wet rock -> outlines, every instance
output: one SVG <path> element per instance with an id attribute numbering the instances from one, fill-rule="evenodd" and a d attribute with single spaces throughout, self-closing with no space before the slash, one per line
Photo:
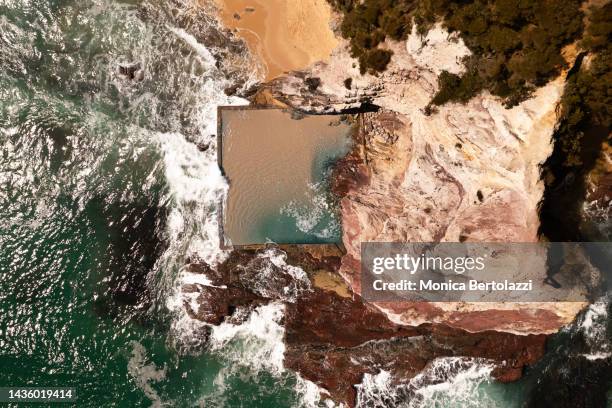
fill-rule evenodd
<path id="1" fill-rule="evenodd" d="M 209 285 L 195 284 L 183 285 L 184 307 L 192 318 L 212 324 L 244 321 L 252 308 L 270 301 L 285 301 L 285 366 L 300 373 L 303 377 L 328 390 L 332 399 L 354 407 L 357 395 L 355 385 L 361 383 L 365 374 L 376 374 L 383 369 L 390 372 L 397 384 L 405 383 L 419 373 L 436 358 L 453 356 L 489 359 L 495 366 L 493 376 L 501 381 L 513 381 L 521 377 L 524 366 L 534 362 L 543 355 L 546 335 L 520 335 L 484 330 L 478 333 L 471 333 L 445 325 L 425 324 L 417 326 L 399 325 L 390 321 L 387 316 L 373 305 L 366 303 L 357 295 L 342 296 L 331 288 L 322 288 L 304 281 L 304 276 L 288 272 L 291 267 L 299 266 L 300 270 L 311 276 L 322 273 L 337 274 L 344 251 L 335 245 L 311 246 L 285 245 L 281 248 L 274 246 L 256 250 L 236 250 L 217 268 L 195 263 L 186 267 L 190 273 L 203 274 L 213 283 Z M 422 314 L 428 314 L 425 303 Z M 287 296 L 289 288 L 293 295 Z"/>
<path id="2" fill-rule="evenodd" d="M 196 145 L 199 151 L 204 152 L 208 151 L 210 147 L 210 145 L 209 143 L 205 143 L 199 142 L 201 143 L 197 143 Z"/>
<path id="3" fill-rule="evenodd" d="M 238 265 L 249 262 L 256 254 L 252 251 L 234 251 L 230 257 L 222 264 L 214 268 L 199 259 L 192 259 L 190 263 L 185 266 L 185 272 L 196 276 L 201 275 L 201 278 L 192 279 L 193 283 L 183 285 L 181 289 L 184 310 L 192 318 L 210 324 L 217 325 L 223 322 L 226 318 L 230 318 L 237 309 L 265 303 L 264 299 L 247 289 L 241 279 L 240 272 Z"/>
<path id="4" fill-rule="evenodd" d="M 199 260 L 195 260 L 188 263 L 185 267 L 185 271 L 189 273 L 202 275 L 209 280 L 211 285 L 218 286 L 226 285 L 230 283 L 228 277 L 224 274 L 217 268 L 212 268 L 204 262 Z"/>
<path id="5" fill-rule="evenodd" d="M 296 120 L 301 120 L 305 118 L 306 116 L 304 113 L 297 110 L 293 110 L 289 113 L 291 113 L 291 119 Z"/>
<path id="6" fill-rule="evenodd" d="M 345 253 L 344 249 L 340 246 L 335 244 L 321 245 L 282 245 L 278 248 L 287 254 L 287 263 L 294 265 L 299 265 L 305 272 L 310 273 L 320 270 L 333 271 L 337 271 L 340 266 L 342 257 Z"/>
<path id="7" fill-rule="evenodd" d="M 369 173 L 367 170 L 367 157 L 364 151 L 365 147 L 365 137 L 363 125 L 363 116 L 358 121 L 356 129 L 353 133 L 353 140 L 352 147 L 348 154 L 337 161 L 333 169 L 330 190 L 340 199 L 344 198 L 349 191 L 355 190 L 365 185 L 369 182 Z"/>
<path id="8" fill-rule="evenodd" d="M 223 322 L 227 317 L 231 317 L 236 310 L 241 307 L 250 306 L 261 304 L 263 299 L 241 287 L 217 287 L 193 284 L 183 286 L 183 294 L 196 294 L 195 301 L 195 308 L 191 302 L 185 301 L 184 304 L 185 309 L 190 317 L 209 324 L 217 325 Z"/>
<path id="9" fill-rule="evenodd" d="M 120 64 L 118 68 L 119 74 L 128 79 L 132 81 L 142 81 L 144 78 L 144 71 L 141 66 L 140 62 L 136 62 L 134 63 Z"/>
<path id="10" fill-rule="evenodd" d="M 557 118 L 556 107 L 563 90 L 564 78 L 560 77 L 534 92 L 533 97 L 510 109 L 490 95 L 482 93 L 463 105 L 447 104 L 424 114 L 438 86 L 437 79 L 440 69 L 460 73 L 464 69 L 458 56 L 470 51 L 459 41 L 449 41 L 449 35 L 439 26 L 427 34 L 427 40 L 412 34 L 406 43 L 388 42 L 384 45 L 394 52 L 387 70 L 379 75 L 360 75 L 348 48 L 338 49 L 328 62 L 315 64 L 303 72 L 293 72 L 264 86 L 275 99 L 303 112 L 338 113 L 361 108 L 366 104 L 380 108 L 375 112 L 361 113 L 361 133 L 356 136 L 352 151 L 336 167 L 331 188 L 341 199 L 343 241 L 346 251 L 340 272 L 355 293 L 361 293 L 360 270 L 360 250 L 362 242 L 533 242 L 538 240 L 539 217 L 538 206 L 543 194 L 543 184 L 540 179 L 540 165 L 551 153 L 551 139 Z M 528 308 L 500 303 L 485 305 L 430 304 L 376 305 L 385 310 L 395 322 L 409 324 L 432 322 L 448 324 L 471 331 L 488 329 L 527 333 L 552 333 L 573 320 L 584 304 L 578 302 L 564 304 L 542 303 Z M 316 87 L 303 86 L 309 78 L 318 78 Z M 345 78 L 352 78 L 350 90 L 344 84 Z M 471 311 L 479 319 L 469 319 Z"/>
<path id="11" fill-rule="evenodd" d="M 241 250 L 233 251 L 225 262 L 214 268 L 201 261 L 194 260 L 185 267 L 185 272 L 190 274 L 201 275 L 201 279 L 192 279 L 193 283 L 183 285 L 181 289 L 184 309 L 191 318 L 210 324 L 217 325 L 233 315 L 236 310 L 255 307 L 266 303 L 271 300 L 292 301 L 300 294 L 310 289 L 310 283 L 304 273 L 302 280 L 299 275 L 300 269 L 292 270 L 293 266 L 284 264 L 283 258 L 287 255 L 275 248 L 260 250 Z"/>
<path id="12" fill-rule="evenodd" d="M 228 96 L 230 96 L 235 95 L 242 86 L 244 84 L 237 83 L 224 89 L 224 93 Z"/>
<path id="13" fill-rule="evenodd" d="M 406 382 L 420 372 L 435 358 L 452 356 L 479 357 L 491 360 L 496 366 L 493 375 L 501 381 L 512 381 L 520 378 L 524 366 L 532 363 L 542 356 L 546 337 L 542 335 L 523 336 L 490 331 L 478 333 L 471 333 L 441 325 L 402 326 L 391 323 L 384 314 L 362 301 L 359 297 L 345 298 L 315 288 L 295 303 L 287 305 L 285 319 L 286 334 L 285 338 L 286 344 L 285 365 L 327 390 L 335 401 L 347 403 L 351 408 L 355 405 L 356 393 L 355 385 L 361 383 L 364 374 L 376 374 L 382 369 L 390 371 L 398 383 Z"/>
<path id="14" fill-rule="evenodd" d="M 216 14 L 210 11 L 211 5 L 207 5 L 186 3 L 181 0 L 169 0 L 159 4 L 157 3 L 141 2 L 138 6 L 137 13 L 142 20 L 155 22 L 165 21 L 167 25 L 181 29 L 194 36 L 198 43 L 207 48 L 214 57 L 217 68 L 222 72 L 224 77 L 229 79 L 233 83 L 245 83 L 249 78 L 250 73 L 241 67 L 254 65 L 254 58 L 246 44 L 229 30 L 222 26 L 218 20 Z M 187 53 L 192 50 L 188 44 L 183 44 Z M 158 61 L 152 63 L 164 63 Z"/>

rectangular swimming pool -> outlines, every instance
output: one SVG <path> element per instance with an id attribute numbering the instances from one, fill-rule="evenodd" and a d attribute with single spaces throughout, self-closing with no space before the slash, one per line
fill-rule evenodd
<path id="1" fill-rule="evenodd" d="M 229 192 L 223 207 L 222 232 L 224 236 L 224 245 L 251 245 L 272 242 L 283 244 L 337 243 L 341 241 L 341 225 L 336 201 L 329 190 L 329 179 L 334 162 L 348 153 L 351 141 L 351 125 L 341 120 L 339 116 L 323 115 L 297 115 L 285 110 L 223 107 L 219 109 L 219 164 L 229 182 Z"/>

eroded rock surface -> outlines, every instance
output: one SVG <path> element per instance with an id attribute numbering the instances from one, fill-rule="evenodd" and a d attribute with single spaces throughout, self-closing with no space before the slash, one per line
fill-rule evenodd
<path id="1" fill-rule="evenodd" d="M 407 382 L 439 357 L 469 357 L 485 359 L 495 366 L 494 377 L 501 381 L 512 381 L 520 377 L 524 366 L 533 363 L 543 355 L 546 335 L 519 335 L 490 331 L 471 333 L 444 325 L 426 324 L 414 327 L 392 323 L 380 310 L 365 302 L 358 296 L 343 296 L 341 288 L 321 287 L 312 283 L 320 272 L 336 276 L 342 254 L 335 247 L 305 248 L 286 246 L 282 249 L 271 247 L 266 249 L 234 251 L 225 262 L 214 269 L 196 261 L 185 268 L 193 281 L 182 288 L 185 307 L 191 318 L 214 325 L 226 322 L 237 324 L 255 307 L 271 301 L 285 301 L 285 348 L 284 365 L 328 391 L 332 399 L 352 407 L 356 405 L 357 391 L 355 385 L 360 384 L 365 374 L 377 375 L 381 370 L 391 372 L 397 384 Z"/>
<path id="2" fill-rule="evenodd" d="M 364 375 L 389 371 L 397 383 L 404 383 L 430 365 L 437 357 L 474 357 L 487 359 L 496 367 L 493 373 L 501 382 L 519 379 L 524 366 L 535 362 L 543 355 L 546 336 L 572 320 L 584 304 L 578 303 L 517 304 L 507 303 L 367 303 L 360 296 L 360 243 L 367 241 L 469 241 L 536 242 L 538 225 L 537 205 L 543 195 L 539 166 L 551 152 L 551 137 L 556 119 L 555 108 L 564 86 L 562 77 L 538 90 L 532 98 L 508 110 L 496 98 L 484 93 L 465 105 L 449 104 L 434 110 L 427 107 L 437 88 L 437 76 L 442 68 L 459 74 L 463 69 L 459 60 L 469 52 L 458 37 L 452 38 L 438 27 L 422 38 L 413 34 L 407 42 L 387 44 L 395 53 L 387 71 L 379 76 L 360 75 L 357 62 L 351 58 L 344 43 L 338 48 L 328 63 L 317 63 L 305 71 L 291 73 L 262 87 L 252 99 L 254 103 L 296 108 L 311 113 L 363 111 L 353 150 L 339 164 L 334 174 L 333 189 L 341 198 L 344 249 L 289 247 L 234 251 L 223 263 L 212 269 L 196 261 L 186 269 L 193 281 L 182 288 L 185 309 L 192 318 L 209 324 L 231 321 L 238 323 L 248 310 L 272 300 L 285 302 L 285 366 L 298 372 L 305 378 L 328 390 L 333 400 L 355 406 L 357 385 L 363 381 Z"/>
<path id="3" fill-rule="evenodd" d="M 531 99 L 509 109 L 489 93 L 483 93 L 464 105 L 450 103 L 432 110 L 428 105 L 437 88 L 437 76 L 442 68 L 457 73 L 462 72 L 461 57 L 470 53 L 460 39 L 452 38 L 438 26 L 422 39 L 414 32 L 406 43 L 386 44 L 395 53 L 388 69 L 379 76 L 359 75 L 358 67 L 344 47 L 337 49 L 330 62 L 315 64 L 306 72 L 299 72 L 272 82 L 268 89 L 277 99 L 297 109 L 319 112 L 339 112 L 370 105 L 379 106 L 378 112 L 362 114 L 362 129 L 353 151 L 337 174 L 336 191 L 342 195 L 343 242 L 347 250 L 340 271 L 355 293 L 360 293 L 360 242 L 436 242 L 441 241 L 536 242 L 539 223 L 537 208 L 544 188 L 540 178 L 540 166 L 552 152 L 551 138 L 557 118 L 556 107 L 563 90 L 564 78 L 559 78 L 536 91 Z M 552 333 L 571 321 L 584 304 L 567 302 L 522 305 L 489 303 L 376 304 L 397 324 L 416 325 L 428 322 L 443 323 L 470 331 L 497 330 L 521 333 Z M 316 90 L 309 89 L 306 78 L 319 78 Z M 351 77 L 350 90 L 344 83 Z"/>
<path id="4" fill-rule="evenodd" d="M 286 346 L 285 365 L 325 388 L 337 398 L 353 407 L 356 394 L 354 385 L 361 383 L 364 374 L 377 374 L 382 370 L 389 371 L 398 382 L 406 382 L 424 369 L 434 358 L 452 356 L 475 357 L 488 359 L 498 366 L 492 374 L 501 381 L 511 381 L 520 378 L 523 366 L 535 362 L 544 352 L 545 335 L 520 336 L 492 331 L 477 333 L 469 333 L 443 325 L 433 325 L 427 324 L 416 327 L 401 326 L 391 323 L 384 314 L 358 299 L 347 299 L 319 290 L 314 290 L 295 303 L 287 306 L 286 318 Z"/>

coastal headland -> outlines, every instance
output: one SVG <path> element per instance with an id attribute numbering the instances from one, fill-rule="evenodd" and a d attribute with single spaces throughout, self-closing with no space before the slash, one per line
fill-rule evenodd
<path id="1" fill-rule="evenodd" d="M 196 262 L 187 265 L 190 273 L 206 275 L 212 285 L 190 284 L 182 288 L 195 302 L 185 306 L 190 317 L 213 325 L 235 317 L 238 309 L 250 310 L 272 301 L 285 302 L 285 365 L 329 392 L 332 399 L 355 407 L 358 385 L 366 374 L 376 375 L 382 368 L 390 372 L 396 384 L 414 377 L 438 357 L 484 358 L 495 366 L 493 377 L 501 381 L 514 381 L 521 377 L 525 366 L 533 364 L 544 354 L 546 338 L 574 320 L 587 302 L 497 303 L 433 302 L 367 302 L 361 298 L 360 249 L 361 242 L 537 242 L 539 224 L 538 205 L 545 191 L 539 169 L 552 151 L 552 137 L 558 117 L 557 107 L 563 91 L 566 72 L 535 91 L 530 97 L 510 108 L 486 90 L 465 103 L 448 103 L 432 111 L 429 104 L 439 87 L 438 76 L 442 71 L 460 74 L 465 70 L 462 60 L 471 53 L 462 40 L 437 24 L 425 35 L 414 30 L 406 41 L 385 41 L 379 46 L 393 54 L 384 73 L 362 73 L 346 42 L 331 30 L 335 18 L 325 0 L 297 1 L 217 0 L 223 23 L 246 42 L 265 68 L 265 81 L 249 97 L 253 106 L 277 106 L 305 113 L 351 115 L 356 124 L 351 151 L 335 165 L 331 187 L 339 200 L 343 233 L 341 245 L 270 245 L 234 250 L 219 266 Z M 598 283 L 584 276 L 585 292 Z M 297 277 L 295 267 L 305 272 Z"/>

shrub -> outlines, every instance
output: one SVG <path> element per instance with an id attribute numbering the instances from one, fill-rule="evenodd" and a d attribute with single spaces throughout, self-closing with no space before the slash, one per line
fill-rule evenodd
<path id="1" fill-rule="evenodd" d="M 473 53 L 473 57 L 466 60 L 467 74 L 460 80 L 440 77 L 440 94 L 434 98 L 434 103 L 444 103 L 451 100 L 464 102 L 484 88 L 503 98 L 508 106 L 519 102 L 528 96 L 533 88 L 542 85 L 568 67 L 561 55 L 561 49 L 581 36 L 583 28 L 583 13 L 580 8 L 582 0 L 329 0 L 336 9 L 344 14 L 342 25 L 342 35 L 350 40 L 352 54 L 359 60 L 361 73 L 374 73 L 386 69 L 391 55 L 388 51 L 380 51 L 378 47 L 387 37 L 397 40 L 405 39 L 411 30 L 413 20 L 418 26 L 419 32 L 424 33 L 437 21 L 442 21 L 450 31 L 458 31 L 466 44 Z M 605 23 L 599 18 L 591 40 L 594 44 L 605 45 L 608 40 L 600 33 L 605 31 Z M 447 89 L 457 85 L 460 89 Z"/>
<path id="2" fill-rule="evenodd" d="M 368 50 L 360 55 L 359 59 L 360 65 L 360 70 L 362 74 L 367 72 L 372 73 L 381 72 L 385 70 L 387 66 L 391 59 L 392 53 L 391 51 L 382 49 L 371 49 L 373 50 Z"/>

